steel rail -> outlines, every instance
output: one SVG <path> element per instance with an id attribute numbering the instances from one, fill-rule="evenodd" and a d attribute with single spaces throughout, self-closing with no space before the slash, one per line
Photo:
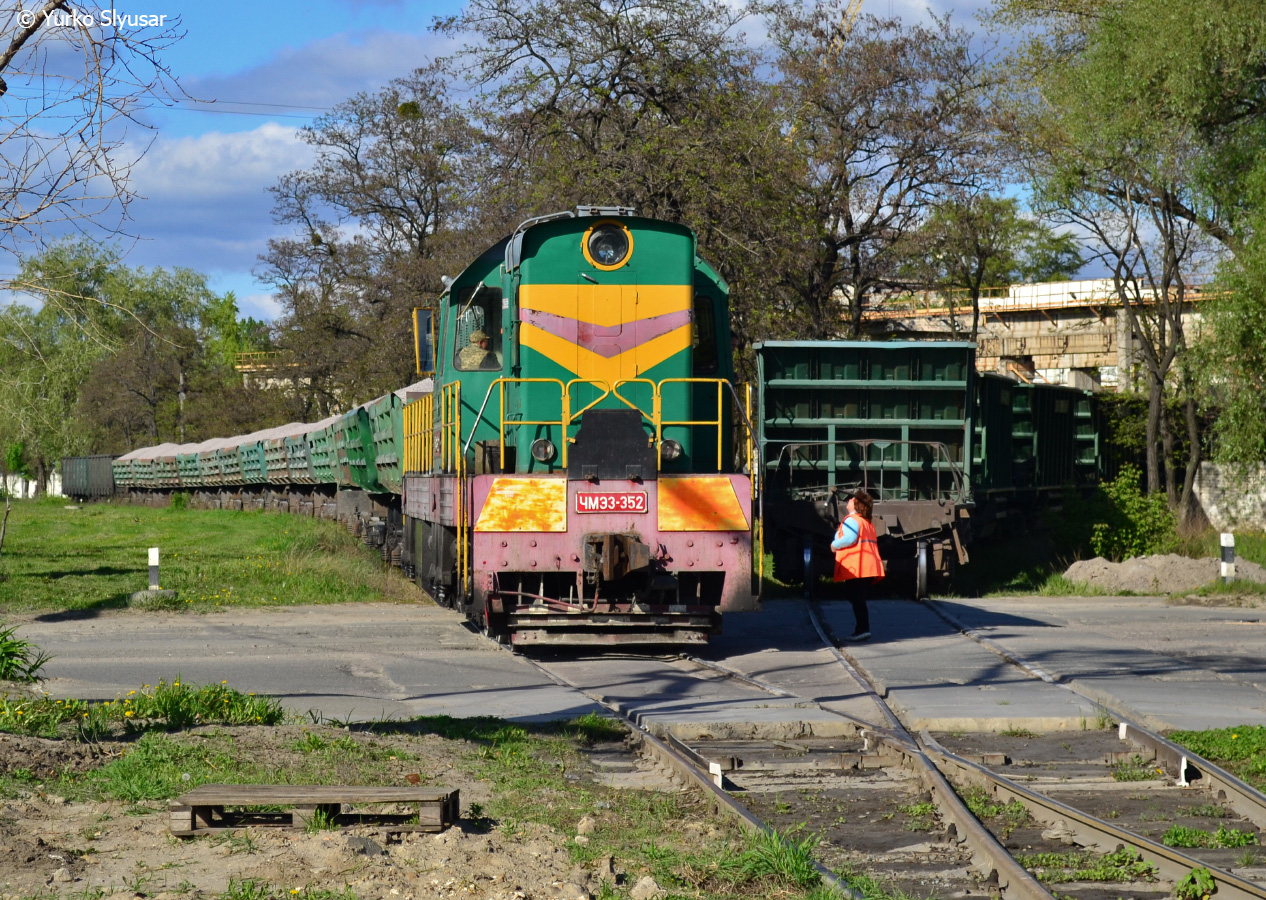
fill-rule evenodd
<path id="1" fill-rule="evenodd" d="M 1181 786 L 1193 786 L 1208 792 L 1262 830 L 1266 830 L 1266 795 L 1197 754 L 1136 723 L 1116 709 L 1111 709 L 1098 699 L 1079 690 L 1059 677 L 1054 676 L 944 611 L 937 602 L 926 604 L 939 617 L 961 633 L 1027 674 L 1069 692 L 1118 719 L 1119 738 L 1153 754 L 1158 762 L 1162 762 Z"/>
<path id="2" fill-rule="evenodd" d="M 1260 830 L 1266 831 L 1266 796 L 1243 781 L 1189 750 L 1157 734 L 1128 721 L 1119 722 L 1119 738 L 1153 753 L 1157 761 L 1164 764 L 1171 773 L 1175 773 L 1178 784 L 1185 787 L 1192 786 L 1209 792 L 1237 813 L 1250 821 Z"/>
<path id="3" fill-rule="evenodd" d="M 542 664 L 528 657 L 519 656 L 556 684 L 574 690 L 606 709 L 626 724 L 639 739 L 643 758 L 649 758 L 673 771 L 685 783 L 693 784 L 711 800 L 714 811 L 732 816 L 745 830 L 773 835 L 786 844 L 786 840 L 776 830 L 765 823 L 714 782 L 706 767 L 701 768 L 676 749 L 653 734 L 607 698 L 592 693 L 552 671 Z M 846 880 L 816 861 L 811 862 L 825 884 L 848 900 L 865 900 L 865 896 L 852 888 Z"/>
<path id="4" fill-rule="evenodd" d="M 1109 853 L 1122 845 L 1133 847 L 1147 861 L 1155 865 L 1160 875 L 1177 883 L 1194 869 L 1203 868 L 1209 871 L 1217 886 L 1216 893 L 1221 900 L 1266 900 L 1266 888 L 1262 887 L 1172 848 L 1163 845 L 1085 813 L 1050 797 L 1030 790 L 981 765 L 957 756 L 940 745 L 926 732 L 922 732 L 921 743 L 925 752 L 943 773 L 987 791 L 1000 802 L 1021 802 L 1035 819 L 1047 826 L 1059 825 L 1071 831 L 1078 845 Z"/>
<path id="5" fill-rule="evenodd" d="M 868 749 L 872 733 L 879 743 L 874 749 L 901 756 L 907 769 L 914 770 L 932 794 L 943 817 L 949 821 L 954 840 L 964 843 L 971 852 L 973 866 L 985 873 L 988 881 L 995 882 L 1006 900 L 1054 900 L 1051 892 L 1044 886 L 1007 851 L 997 839 L 970 811 L 942 772 L 922 749 L 875 689 L 869 678 L 846 657 L 829 637 L 816 605 L 807 602 L 809 617 L 824 644 L 851 676 L 866 689 L 891 726 L 885 733 L 876 729 L 867 735 Z"/>

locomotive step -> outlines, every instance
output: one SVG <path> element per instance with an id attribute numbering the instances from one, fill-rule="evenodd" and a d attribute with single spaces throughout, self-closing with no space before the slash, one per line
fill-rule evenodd
<path id="1" fill-rule="evenodd" d="M 409 787 L 268 785 L 264 784 L 205 784 L 170 802 L 171 834 L 180 837 L 190 837 L 254 825 L 306 829 L 318 813 L 324 814 L 330 824 L 342 827 L 361 824 L 377 825 L 391 832 L 440 832 L 457 820 L 460 812 L 459 792 Z M 343 804 L 417 804 L 417 814 L 343 813 Z M 230 810 L 226 807 L 263 807 L 288 806 L 294 808 L 291 812 Z"/>

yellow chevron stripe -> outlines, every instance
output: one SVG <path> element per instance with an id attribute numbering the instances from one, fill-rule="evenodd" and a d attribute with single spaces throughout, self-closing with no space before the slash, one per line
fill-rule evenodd
<path id="1" fill-rule="evenodd" d="M 520 337 L 523 346 L 532 348 L 580 378 L 601 380 L 612 386 L 617 380 L 640 377 L 653 367 L 691 346 L 693 336 L 691 325 L 685 325 L 608 359 L 527 323 L 522 323 Z"/>
<path id="2" fill-rule="evenodd" d="M 688 285 L 628 285 L 524 284 L 519 289 L 519 303 L 522 308 L 548 313 L 601 326 L 608 327 L 692 308 L 692 287 Z M 593 309 L 578 309 L 581 289 L 592 292 Z M 626 293 L 636 291 L 636 305 L 629 304 Z"/>

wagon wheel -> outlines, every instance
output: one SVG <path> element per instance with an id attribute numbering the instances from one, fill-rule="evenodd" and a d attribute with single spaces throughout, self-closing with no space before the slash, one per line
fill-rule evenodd
<path id="1" fill-rule="evenodd" d="M 916 559 L 915 601 L 924 601 L 930 599 L 931 565 L 931 555 L 928 541 L 921 541 L 917 542 Z"/>

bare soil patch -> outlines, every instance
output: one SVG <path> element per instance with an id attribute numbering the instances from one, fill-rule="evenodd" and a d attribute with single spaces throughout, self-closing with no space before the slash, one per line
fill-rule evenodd
<path id="1" fill-rule="evenodd" d="M 205 760 L 223 765 L 222 745 L 229 741 L 245 772 L 272 772 L 278 780 L 405 784 L 412 773 L 424 784 L 461 790 L 463 819 L 442 834 L 390 835 L 370 827 L 308 833 L 278 828 L 252 828 L 189 839 L 171 837 L 166 799 L 100 799 L 103 775 L 135 749 L 121 743 L 96 746 L 0 734 L 0 898 L 32 897 L 227 897 L 248 900 L 255 888 L 279 895 L 334 900 L 333 895 L 398 900 L 427 897 L 473 897 L 519 900 L 590 897 L 637 881 L 652 870 L 641 857 L 603 852 L 604 840 L 636 825 L 631 807 L 644 808 L 646 790 L 618 790 L 607 773 L 614 757 L 625 756 L 625 773 L 640 765 L 621 740 L 599 742 L 554 762 L 557 742 L 506 763 L 495 746 L 423 733 L 364 734 L 327 726 L 202 728 L 161 737 L 181 766 L 190 758 L 179 754 L 206 745 Z M 647 773 L 636 785 L 672 789 L 673 819 L 658 823 L 658 841 L 679 856 L 702 855 L 742 839 L 735 831 L 711 818 L 701 797 L 681 791 Z M 535 802 L 547 822 L 492 812 L 511 808 L 498 795 L 522 789 L 521 783 L 506 787 L 506 773 L 528 772 L 546 757 L 558 780 L 534 780 Z M 189 784 L 215 779 L 213 773 L 194 768 Z M 759 886 L 748 886 L 734 896 L 761 896 Z"/>
<path id="2" fill-rule="evenodd" d="M 1172 554 L 1139 557 L 1119 562 L 1113 562 L 1101 557 L 1075 562 L 1063 573 L 1066 579 L 1107 592 L 1128 592 L 1140 595 L 1172 594 L 1192 591 L 1210 584 L 1220 577 L 1220 560 L 1213 558 L 1193 559 Z M 1266 584 L 1266 568 L 1245 560 L 1239 560 L 1236 564 L 1237 576 L 1243 580 Z"/>

